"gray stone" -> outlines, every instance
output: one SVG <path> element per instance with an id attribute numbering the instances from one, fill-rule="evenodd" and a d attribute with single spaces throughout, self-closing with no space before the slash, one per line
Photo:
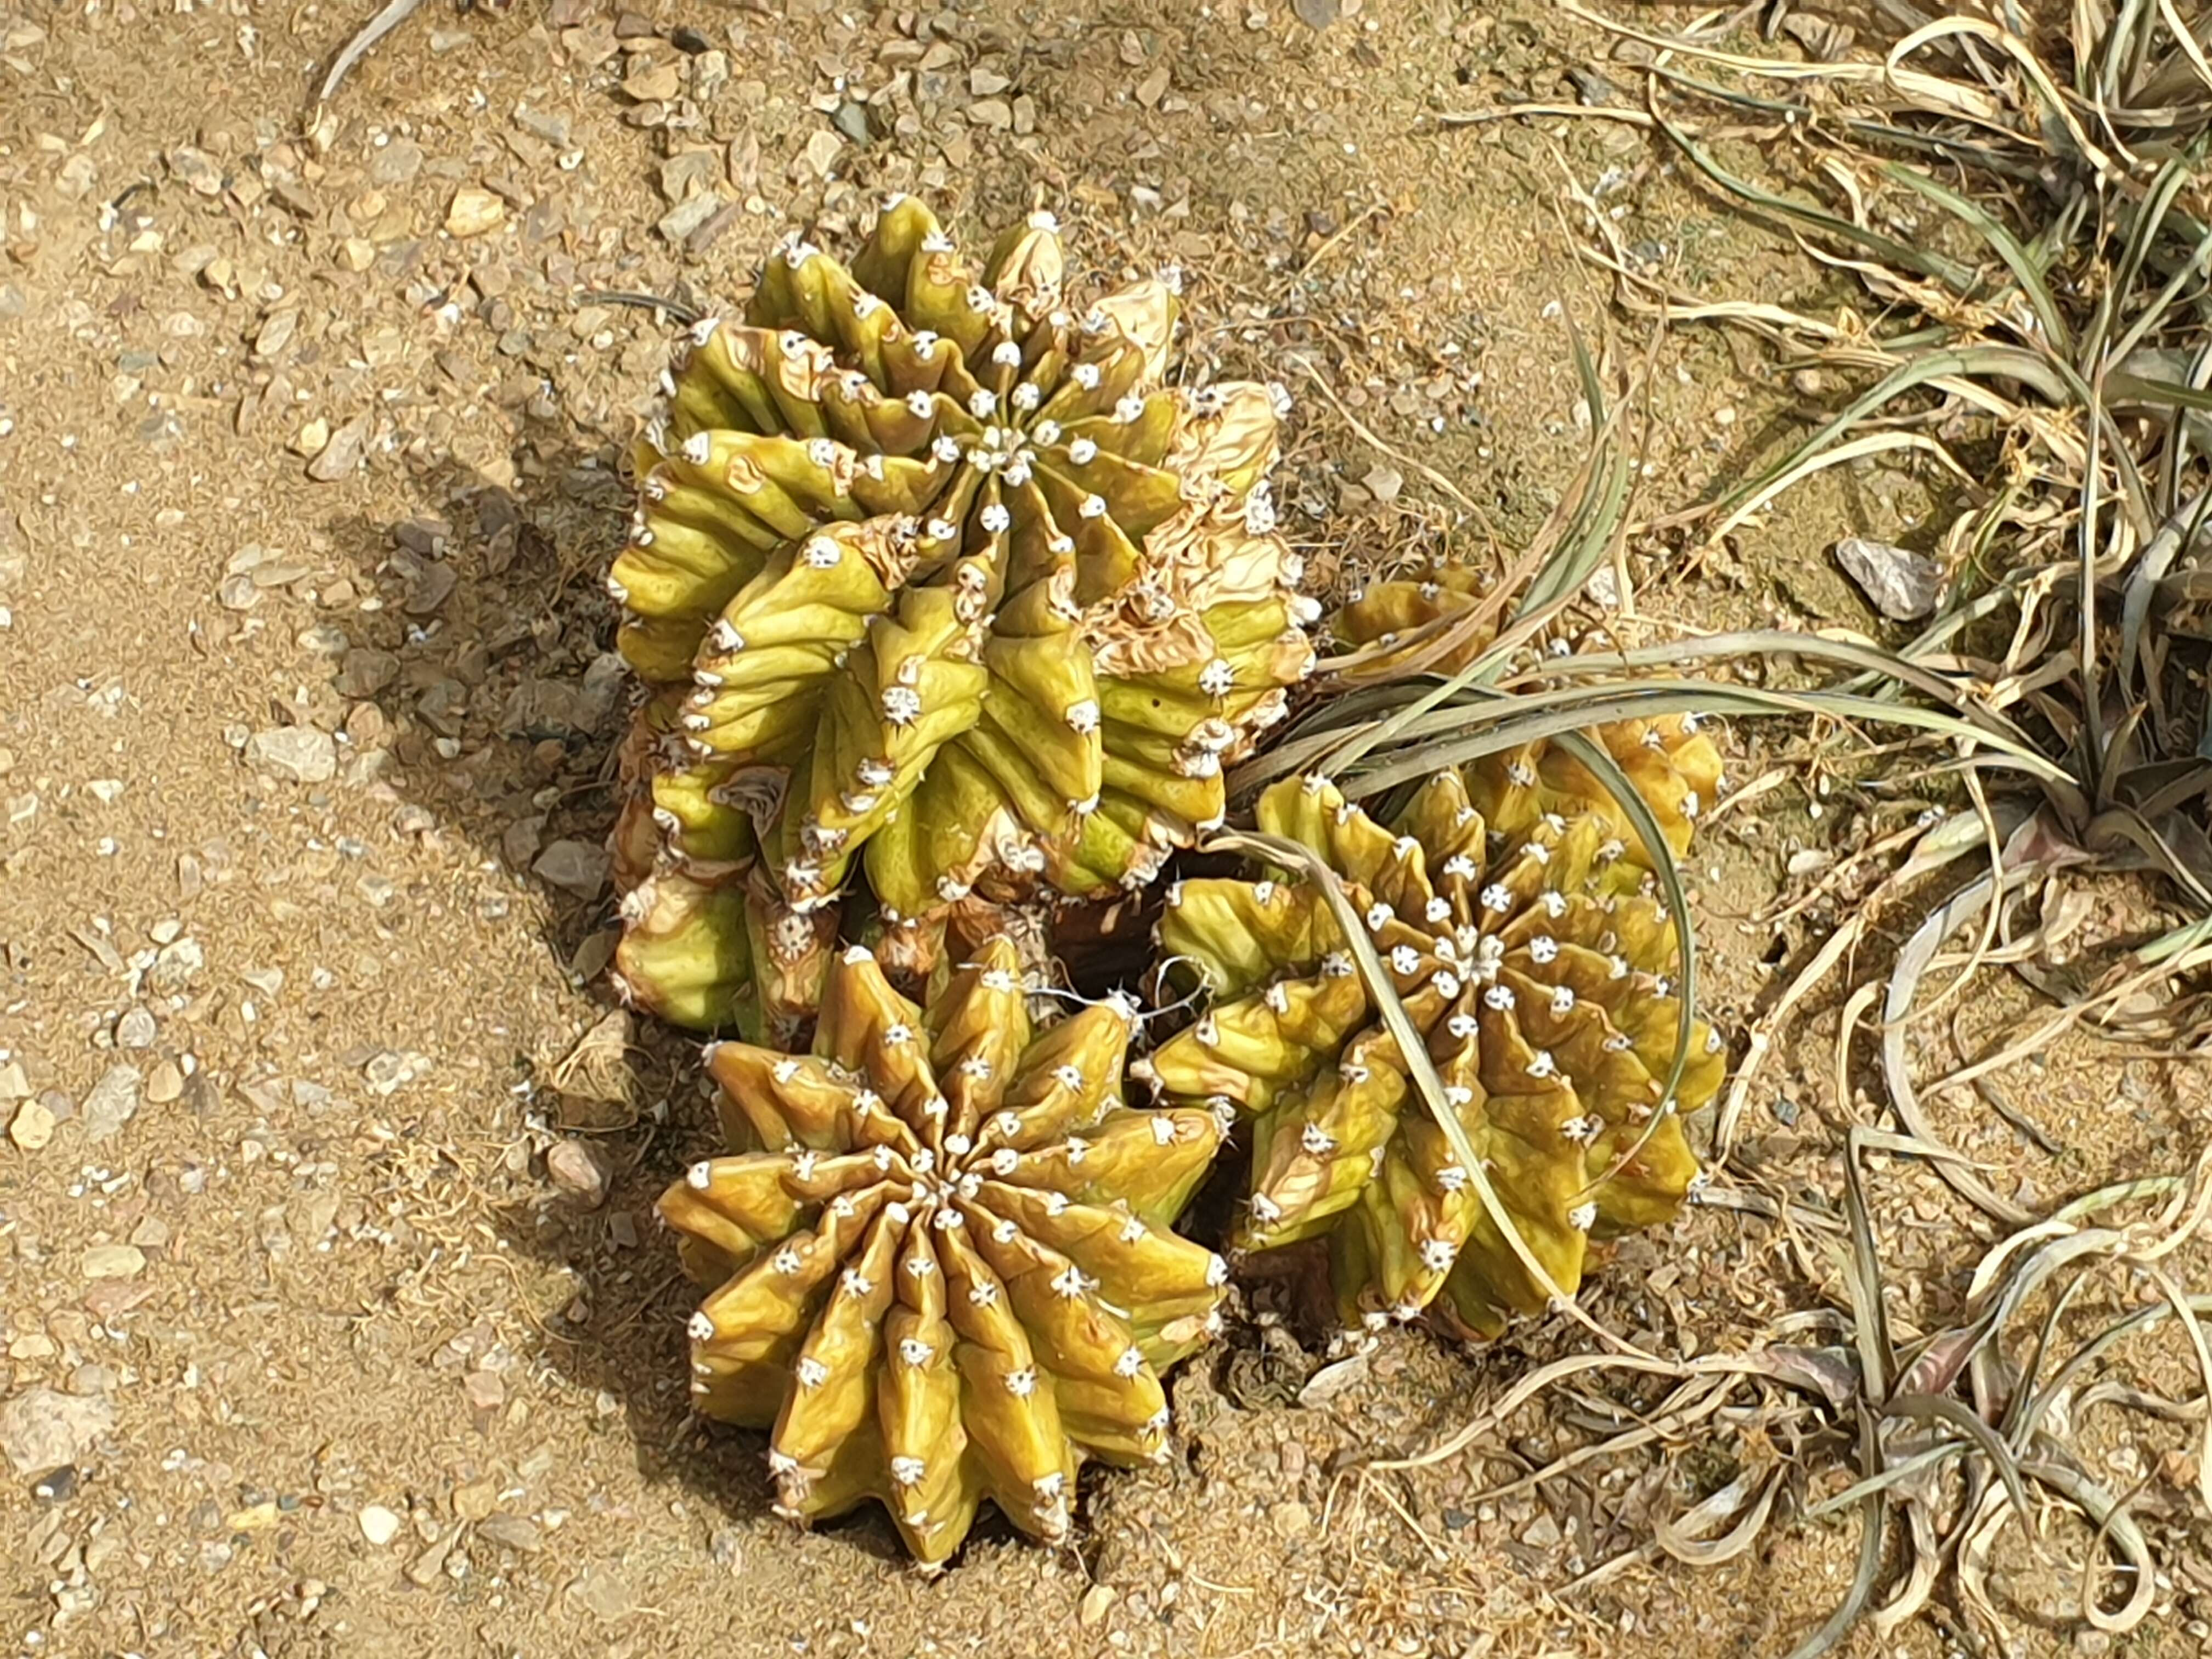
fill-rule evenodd
<path id="1" fill-rule="evenodd" d="M 358 469 L 373 428 L 373 417 L 365 414 L 337 428 L 307 465 L 307 476 L 319 482 L 335 482 L 349 477 Z"/>
<path id="2" fill-rule="evenodd" d="M 1941 562 L 1899 547 L 1859 538 L 1845 538 L 1836 545 L 1836 558 L 1847 574 L 1860 586 L 1876 610 L 1891 620 L 1911 621 L 1928 616 L 1934 609 L 1947 573 Z"/>
<path id="3" fill-rule="evenodd" d="M 602 1621 L 614 1623 L 628 1620 L 635 1611 L 635 1601 L 627 1584 L 609 1569 L 595 1565 L 587 1567 L 568 1587 L 568 1596 Z"/>
<path id="4" fill-rule="evenodd" d="M 286 726 L 264 729 L 252 735 L 244 752 L 248 765 L 294 781 L 310 783 L 329 781 L 337 770 L 336 744 L 331 734 L 309 726 Z"/>
<path id="5" fill-rule="evenodd" d="M 372 151 L 368 170 L 372 181 L 383 185 L 404 183 L 413 179 L 422 169 L 424 154 L 417 144 L 403 138 L 396 138 L 381 149 Z"/>
<path id="6" fill-rule="evenodd" d="M 106 1140 L 119 1132 L 140 1108 L 143 1078 L 138 1067 L 128 1063 L 112 1066 L 84 1099 L 82 1111 L 87 1139 L 94 1141 Z"/>
<path id="7" fill-rule="evenodd" d="M 545 1159 L 548 1179 L 565 1197 L 586 1208 L 596 1208 L 606 1200 L 611 1178 L 611 1166 L 602 1151 L 589 1142 L 570 1137 L 555 1142 L 547 1151 Z"/>
<path id="8" fill-rule="evenodd" d="M 724 204 L 724 198 L 717 190 L 707 189 L 678 204 L 657 222 L 656 230 L 669 242 L 680 245 L 708 222 Z"/>
<path id="9" fill-rule="evenodd" d="M 500 723 L 502 734 L 538 738 L 587 736 L 596 732 L 606 719 L 612 703 L 611 687 L 531 678 L 520 682 L 509 696 Z"/>
<path id="10" fill-rule="evenodd" d="M 392 653 L 370 648 L 356 648 L 345 653 L 336 682 L 336 689 L 345 696 L 357 698 L 371 696 L 390 684 L 399 673 L 400 661 Z"/>
<path id="11" fill-rule="evenodd" d="M 603 890 L 608 878 L 611 860 L 605 849 L 597 844 L 564 837 L 550 843 L 532 864 L 533 872 L 543 880 L 586 899 L 595 899 Z"/>
<path id="12" fill-rule="evenodd" d="M 0 1443 L 18 1473 L 27 1475 L 81 1462 L 99 1439 L 115 1427 L 115 1409 L 110 1402 L 96 1396 L 73 1396 L 45 1388 L 33 1388 L 0 1406 Z"/>

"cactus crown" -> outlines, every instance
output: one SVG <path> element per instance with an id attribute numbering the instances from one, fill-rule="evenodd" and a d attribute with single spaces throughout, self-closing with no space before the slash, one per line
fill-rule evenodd
<path id="1" fill-rule="evenodd" d="M 709 321 L 695 330 L 672 372 L 667 415 L 638 451 L 641 505 L 611 584 L 628 610 L 622 648 L 648 678 L 692 683 L 680 726 L 709 793 L 737 788 L 761 827 L 761 852 L 790 905 L 802 913 L 828 905 L 860 859 L 891 924 L 913 928 L 970 897 L 1018 900 L 1041 885 L 1081 896 L 1149 880 L 1165 854 L 1223 816 L 1220 768 L 1285 709 L 1285 688 L 1311 666 L 1296 562 L 1274 531 L 1264 477 L 1274 460 L 1278 391 L 1243 383 L 1192 388 L 1164 383 L 1177 304 L 1172 283 L 1141 281 L 1079 311 L 1065 295 L 1065 256 L 1048 214 L 1002 237 L 980 271 L 967 267 L 927 208 L 904 198 L 890 204 L 850 266 L 801 241 L 769 258 L 742 323 Z"/>
<path id="2" fill-rule="evenodd" d="M 1342 880 L 1514 1226 L 1558 1287 L 1571 1293 L 1579 1281 L 1587 1240 L 1659 1221 L 1673 1212 L 1697 1171 L 1678 1117 L 1711 1100 L 1723 1068 L 1713 1034 L 1698 1025 L 1676 1102 L 1660 1098 L 1677 1036 L 1673 929 L 1601 815 L 1540 817 L 1518 842 L 1492 836 L 1458 774 L 1430 781 L 1387 829 L 1320 778 L 1285 780 L 1266 792 L 1256 808 L 1260 829 L 1313 849 Z M 1414 1316 L 1437 1298 L 1464 1329 L 1493 1334 L 1509 1312 L 1540 1309 L 1544 1298 L 1412 1090 L 1395 1043 L 1379 1023 L 1325 897 L 1309 884 L 1282 878 L 1188 880 L 1172 891 L 1158 935 L 1163 951 L 1195 962 L 1215 1000 L 1206 1016 L 1155 1054 L 1148 1071 L 1170 1100 L 1223 1102 L 1255 1118 L 1251 1196 L 1237 1243 L 1258 1250 L 1327 1236 L 1340 1304 L 1348 1321 Z"/>
<path id="3" fill-rule="evenodd" d="M 1123 1103 L 1123 1066 L 1134 1010 L 1119 1003 L 1089 1007 L 1041 1030 L 1031 1027 L 1012 945 L 994 940 L 921 1008 L 893 992 L 871 954 L 854 946 L 830 966 L 812 1054 L 803 1057 L 724 1042 L 708 1058 L 735 1154 L 697 1164 L 660 1200 L 693 1274 L 714 1286 L 691 1322 L 694 1404 L 711 1417 L 773 1430 L 769 1452 L 781 1510 L 804 1520 L 880 1498 L 918 1560 L 934 1566 L 956 1550 L 987 1498 L 1025 1531 L 1050 1540 L 1066 1534 L 1079 1464 L 1089 1455 L 1125 1464 L 1162 1455 L 1169 1414 L 1158 1375 L 1216 1329 L 1226 1264 L 1169 1229 L 1219 1147 L 1220 1124 L 1206 1109 L 1135 1109 Z"/>

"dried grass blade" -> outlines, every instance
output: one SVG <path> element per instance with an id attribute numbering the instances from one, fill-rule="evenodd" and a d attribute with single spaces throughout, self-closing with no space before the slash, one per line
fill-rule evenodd
<path id="1" fill-rule="evenodd" d="M 2118 1614 L 2104 1613 L 2094 1600 L 2095 1566 L 2085 1565 L 2083 1613 L 2093 1626 L 2112 1634 L 2124 1634 L 2140 1625 L 2155 1603 L 2158 1589 L 2155 1565 L 2148 1543 L 2120 1501 L 2084 1474 L 2053 1460 L 2023 1462 L 2022 1471 L 2039 1484 L 2050 1487 L 2076 1504 L 2118 1549 L 2136 1580 L 2129 1600 Z"/>
<path id="2" fill-rule="evenodd" d="M 1887 1545 L 1887 1504 L 1881 1492 L 1870 1493 L 1862 1501 L 1863 1520 L 1860 1549 L 1852 1583 L 1844 1598 L 1819 1629 L 1791 1651 L 1787 1659 L 1820 1659 L 1835 1649 L 1862 1617 L 1880 1575 Z M 1859 1446 L 1862 1471 L 1869 1476 L 1881 1472 L 1883 1458 L 1870 1413 L 1860 1417 Z"/>
<path id="3" fill-rule="evenodd" d="M 1652 1113 L 1640 1134 L 1598 1177 L 1586 1184 L 1580 1197 L 1604 1185 L 1641 1153 L 1654 1133 L 1673 1112 L 1679 1086 L 1691 1054 L 1697 987 L 1698 965 L 1694 929 L 1679 866 L 1657 817 L 1609 752 L 1583 732 L 1568 732 L 1556 741 L 1599 781 L 1634 828 L 1656 872 L 1675 933 L 1679 980 L 1674 1053 L 1660 1095 L 1661 1109 Z"/>
<path id="4" fill-rule="evenodd" d="M 1957 1431 L 1990 1462 L 2021 1518 L 2023 1531 L 2039 1559 L 2041 1553 L 2028 1524 L 2033 1516 L 2019 1462 L 1996 1430 L 1957 1400 L 1944 1395 L 1907 1393 L 1887 1401 L 1880 1410 L 1882 1419 L 1899 1418 L 1946 1426 Z"/>
<path id="5" fill-rule="evenodd" d="M 1712 541 L 1729 533 L 1782 494 L 1810 476 L 1826 468 L 1892 451 L 1913 450 L 1927 453 L 1970 489 L 1979 489 L 1980 483 L 1958 464 L 1942 443 L 1922 434 L 1887 431 L 1866 434 L 1824 451 L 1807 455 L 1787 471 L 1764 484 L 1705 534 Z"/>
<path id="6" fill-rule="evenodd" d="M 1992 901 L 1996 882 L 1984 875 L 1966 887 L 1929 915 L 1897 955 L 1882 1011 L 1881 1065 L 1893 1109 L 1909 1133 L 1934 1146 L 1944 1144 L 1930 1127 L 1921 1109 L 1911 1078 L 1907 1027 L 1920 979 L 1941 944 L 1960 927 L 1977 918 Z M 1938 1175 L 1971 1204 L 2011 1227 L 2029 1226 L 2038 1218 L 2022 1206 L 1995 1192 L 1960 1162 L 1942 1158 L 1933 1163 Z M 2024 878 L 2008 873 L 2008 887 Z"/>
<path id="7" fill-rule="evenodd" d="M 1808 1521 L 1822 1518 L 1864 1498 L 1885 1492 L 1958 1455 L 1967 1447 L 1964 1438 L 1947 1438 L 1936 1444 L 1883 1468 L 1878 1474 L 1854 1482 L 1850 1486 L 1805 1507 L 1802 1513 Z"/>
<path id="8" fill-rule="evenodd" d="M 1883 166 L 1882 173 L 1951 213 L 1982 237 L 2011 271 L 2034 311 L 2046 348 L 2070 361 L 2074 355 L 2073 333 L 2044 275 L 2043 264 L 2005 226 L 1975 203 L 1914 169 L 1891 163 Z"/>
<path id="9" fill-rule="evenodd" d="M 1755 1500 L 1734 1527 L 1717 1539 L 1708 1540 L 1691 1536 L 1691 1528 L 1655 1515 L 1651 1520 L 1655 1543 L 1668 1556 L 1692 1566 L 1708 1567 L 1722 1565 L 1741 1555 L 1752 1547 L 1765 1528 L 1780 1487 L 1780 1468 L 1770 1469 L 1762 1480 Z M 1685 1522 L 1700 1519 L 1715 1500 L 1729 1493 L 1732 1488 L 1726 1488 L 1684 1516 Z"/>
<path id="10" fill-rule="evenodd" d="M 2072 112 L 2063 94 L 2032 48 L 2014 33 L 1974 16 L 1954 15 L 1939 18 L 1905 37 L 1887 52 L 1884 68 L 1893 75 L 1899 64 L 1927 45 L 1958 36 L 1968 36 L 1989 43 L 2013 59 L 2044 100 L 2045 113 L 2063 125 L 2080 156 L 2100 174 L 2109 176 L 2119 170 L 2113 159 L 2095 145 Z"/>
<path id="11" fill-rule="evenodd" d="M 1761 188 L 1729 173 L 1696 143 L 1690 134 L 1659 111 L 1655 101 L 1652 106 L 1656 124 L 1709 179 L 1740 199 L 1837 241 L 1863 248 L 1894 266 L 1934 280 L 1963 295 L 1971 291 L 1975 274 L 1971 267 Z"/>

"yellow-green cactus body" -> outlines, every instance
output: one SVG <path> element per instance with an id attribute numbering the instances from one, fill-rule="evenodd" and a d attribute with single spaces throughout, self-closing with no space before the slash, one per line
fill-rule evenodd
<path id="1" fill-rule="evenodd" d="M 1717 1039 L 1698 1024 L 1675 1102 L 1662 1101 L 1677 1035 L 1673 928 L 1601 817 L 1540 818 L 1521 841 L 1497 843 L 1456 773 L 1432 779 L 1387 829 L 1321 779 L 1285 780 L 1260 799 L 1259 828 L 1313 849 L 1341 879 L 1507 1214 L 1556 1287 L 1571 1294 L 1580 1281 L 1587 1243 L 1672 1215 L 1698 1172 L 1680 1116 L 1710 1102 L 1723 1073 Z M 1499 1231 L 1409 1079 L 1397 1047 L 1378 1020 L 1324 895 L 1304 880 L 1187 880 L 1171 890 L 1158 933 L 1162 952 L 1194 963 L 1213 998 L 1203 1018 L 1159 1048 L 1143 1068 L 1170 1101 L 1230 1105 L 1253 1120 L 1252 1188 L 1237 1243 L 1254 1251 L 1328 1237 L 1340 1303 L 1347 1321 L 1413 1316 L 1440 1297 L 1463 1328 L 1493 1334 L 1510 1312 L 1540 1310 L 1547 1296 Z"/>
<path id="2" fill-rule="evenodd" d="M 1460 565 L 1437 565 L 1418 574 L 1371 584 L 1334 615 L 1333 626 L 1341 645 L 1380 651 L 1362 670 L 1366 678 L 1385 671 L 1453 675 L 1468 667 L 1492 645 L 1505 616 L 1503 608 L 1480 623 L 1454 626 L 1496 596 L 1494 578 Z M 1470 796 L 1492 832 L 1517 840 L 1547 814 L 1602 816 L 1639 864 L 1649 865 L 1642 842 L 1607 787 L 1557 743 L 1540 741 L 1486 757 L 1465 769 Z M 1692 714 L 1618 721 L 1592 730 L 1657 816 L 1676 854 L 1686 850 L 1695 818 L 1714 803 L 1723 781 L 1723 757 Z M 1455 635 L 1446 649 L 1436 646 L 1448 635 Z"/>
<path id="3" fill-rule="evenodd" d="M 1177 304 L 1167 284 L 1139 282 L 1079 313 L 1063 296 L 1064 254 L 1046 214 L 1001 240 L 981 272 L 967 268 L 926 208 L 895 202 L 849 267 L 803 242 L 770 258 L 742 323 L 702 323 L 672 372 L 667 416 L 638 451 L 641 508 L 610 584 L 627 609 L 622 649 L 647 678 L 690 684 L 681 725 L 697 757 L 781 771 L 787 787 L 763 828 L 763 859 L 800 913 L 829 902 L 860 866 L 891 923 L 919 929 L 969 896 L 1005 903 L 1045 888 L 1082 896 L 1149 880 L 1165 855 L 1223 817 L 1222 769 L 1285 710 L 1285 689 L 1311 667 L 1296 560 L 1274 529 L 1264 479 L 1276 456 L 1277 388 L 1164 383 Z"/>
<path id="4" fill-rule="evenodd" d="M 1495 594 L 1495 579 L 1461 565 L 1440 564 L 1416 574 L 1374 583 L 1355 595 L 1334 615 L 1333 626 L 1343 646 L 1376 648 L 1384 654 L 1379 666 L 1396 659 L 1407 672 L 1425 672 L 1448 677 L 1469 666 L 1494 642 L 1506 613 L 1501 606 L 1481 623 L 1454 627 Z"/>
<path id="5" fill-rule="evenodd" d="M 611 981 L 625 1001 L 677 1024 L 702 1030 L 732 1027 L 762 1040 L 789 1041 L 811 1011 L 834 936 L 835 913 L 800 915 L 789 908 L 760 866 L 747 795 L 773 782 L 732 762 L 697 762 L 672 730 L 681 708 L 677 696 L 665 691 L 649 701 L 634 722 L 620 757 L 624 797 L 611 842 L 623 931 L 611 968 Z"/>
<path id="6" fill-rule="evenodd" d="M 732 1154 L 697 1164 L 660 1200 L 690 1272 L 712 1288 L 690 1322 L 694 1404 L 711 1418 L 772 1431 L 769 1455 L 782 1510 L 803 1521 L 879 1499 L 919 1561 L 935 1567 L 956 1551 L 984 1500 L 1041 1540 L 1065 1537 L 1079 1465 L 1090 1456 L 1121 1465 L 1163 1456 L 1169 1416 L 1160 1375 L 1217 1329 L 1226 1265 L 1170 1228 L 1219 1146 L 1220 1123 L 1206 1109 L 1133 1109 L 1122 1095 L 1131 1010 L 1092 1006 L 1042 1030 L 1031 1027 L 1013 945 L 999 939 L 950 974 L 924 1008 L 896 994 L 868 951 L 854 946 L 830 967 L 812 1054 L 800 1056 L 726 1042 L 709 1050 Z"/>
<path id="7" fill-rule="evenodd" d="M 1596 815 L 1640 866 L 1650 863 L 1642 840 L 1607 786 L 1556 742 L 1540 741 L 1489 756 L 1465 769 L 1469 797 L 1492 831 L 1512 839 L 1525 836 L 1547 815 Z M 1695 823 L 1716 801 L 1723 781 L 1723 762 L 1718 749 L 1692 714 L 1668 714 L 1648 720 L 1632 719 L 1595 727 L 1587 735 L 1605 749 L 1656 817 L 1676 856 L 1687 852 Z"/>

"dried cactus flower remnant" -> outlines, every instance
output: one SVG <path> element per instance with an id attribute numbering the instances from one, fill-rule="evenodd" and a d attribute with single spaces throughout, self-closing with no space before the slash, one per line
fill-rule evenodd
<path id="1" fill-rule="evenodd" d="M 1222 769 L 1285 710 L 1285 689 L 1311 668 L 1297 562 L 1275 529 L 1265 477 L 1276 459 L 1279 387 L 1164 383 L 1178 302 L 1170 282 L 1141 281 L 1085 307 L 1066 295 L 1063 248 L 1048 215 L 1035 214 L 972 270 L 924 206 L 893 202 L 850 266 L 801 241 L 769 258 L 742 322 L 711 321 L 694 329 L 668 380 L 668 411 L 637 453 L 642 501 L 611 585 L 627 608 L 622 649 L 649 680 L 690 685 L 680 724 L 696 756 L 778 775 L 781 795 L 763 820 L 762 858 L 800 911 L 830 902 L 860 860 L 888 920 L 911 927 L 970 897 L 1010 902 L 1045 886 L 1079 896 L 1139 884 L 1224 813 Z"/>
<path id="2" fill-rule="evenodd" d="M 1313 849 L 1340 878 L 1507 1215 L 1553 1284 L 1571 1294 L 1581 1279 L 1588 1243 L 1672 1216 L 1698 1172 L 1680 1117 L 1711 1102 L 1723 1070 L 1717 1039 L 1698 1024 L 1675 1102 L 1662 1098 L 1677 1042 L 1674 933 L 1600 816 L 1542 818 L 1522 840 L 1496 844 L 1455 772 L 1428 781 L 1387 829 L 1320 778 L 1284 780 L 1260 799 L 1259 828 Z M 1214 999 L 1203 1018 L 1158 1049 L 1146 1068 L 1170 1101 L 1228 1103 L 1255 1119 L 1250 1200 L 1237 1243 L 1256 1251 L 1327 1237 L 1340 1310 L 1349 1322 L 1413 1317 L 1437 1300 L 1463 1328 L 1493 1334 L 1510 1312 L 1540 1310 L 1547 1296 L 1504 1237 L 1409 1079 L 1396 1045 L 1379 1020 L 1325 896 L 1310 883 L 1278 878 L 1187 880 L 1172 891 L 1158 933 L 1162 949 L 1197 963 Z"/>
<path id="3" fill-rule="evenodd" d="M 1130 1464 L 1164 1455 L 1169 1416 L 1160 1375 L 1217 1329 L 1226 1264 L 1170 1228 L 1219 1146 L 1220 1124 L 1206 1109 L 1134 1109 L 1123 1101 L 1123 1072 L 1133 1011 L 1121 1003 L 1091 1006 L 1042 1030 L 1031 1027 L 1013 945 L 1000 939 L 956 969 L 925 1008 L 896 994 L 868 951 L 854 946 L 830 966 L 812 1054 L 802 1057 L 725 1042 L 708 1054 L 734 1154 L 696 1164 L 660 1200 L 692 1275 L 713 1287 L 690 1322 L 694 1404 L 712 1418 L 772 1431 L 769 1455 L 782 1510 L 803 1521 L 880 1499 L 917 1559 L 933 1566 L 957 1549 L 985 1499 L 1036 1538 L 1064 1537 L 1083 1460 Z"/>

